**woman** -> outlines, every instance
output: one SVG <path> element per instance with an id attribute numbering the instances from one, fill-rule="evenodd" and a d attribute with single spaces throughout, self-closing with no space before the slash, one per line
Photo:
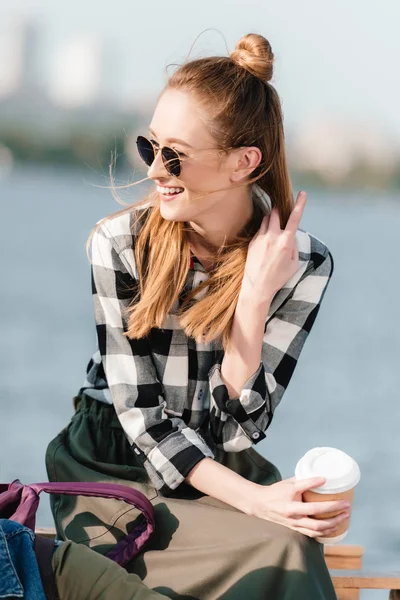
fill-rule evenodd
<path id="1" fill-rule="evenodd" d="M 150 139 L 138 136 L 138 152 L 148 166 L 148 175 L 157 188 L 143 201 L 99 222 L 89 240 L 98 347 L 88 366 L 86 380 L 75 400 L 76 412 L 70 424 L 50 445 L 46 454 L 49 480 L 114 480 L 143 491 L 156 507 L 157 530 L 146 551 L 129 566 L 147 585 L 172 598 L 239 598 L 332 599 L 336 597 L 323 558 L 323 547 L 312 538 L 331 533 L 347 514 L 348 504 L 341 502 L 302 504 L 302 492 L 323 483 L 321 478 L 297 483 L 292 479 L 282 481 L 277 469 L 250 447 L 261 441 L 293 373 L 302 348 L 315 319 L 333 270 L 332 255 L 321 241 L 298 228 L 306 199 L 302 192 L 294 205 L 285 154 L 281 107 L 277 93 L 272 86 L 273 55 L 267 39 L 252 33 L 241 39 L 231 57 L 213 57 L 190 61 L 176 70 L 160 97 L 151 122 Z M 137 514 L 118 504 L 57 497 L 52 506 L 59 535 L 84 542 L 104 553 L 131 524 Z M 340 510 L 340 515 L 321 521 L 319 513 Z"/>

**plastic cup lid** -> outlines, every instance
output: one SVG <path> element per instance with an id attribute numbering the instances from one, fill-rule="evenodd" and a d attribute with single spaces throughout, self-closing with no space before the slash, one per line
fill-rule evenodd
<path id="1" fill-rule="evenodd" d="M 338 493 L 346 491 L 354 487 L 360 481 L 360 472 L 359 467 L 355 460 L 344 452 L 335 448 L 327 447 L 317 447 L 308 451 L 298 462 L 295 469 L 295 475 L 296 479 L 305 479 L 315 477 L 322 477 L 326 479 L 326 484 L 312 490 L 319 493 Z"/>

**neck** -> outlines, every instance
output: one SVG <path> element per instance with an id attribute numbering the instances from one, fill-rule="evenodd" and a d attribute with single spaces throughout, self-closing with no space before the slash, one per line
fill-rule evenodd
<path id="1" fill-rule="evenodd" d="M 214 207 L 206 213 L 199 215 L 195 221 L 190 221 L 190 224 L 194 231 L 189 234 L 190 240 L 194 247 L 200 245 L 206 250 L 220 249 L 226 241 L 235 239 L 252 217 L 254 209 L 251 186 L 247 186 L 245 189 L 239 188 L 230 192 L 228 197 L 224 200 L 218 201 Z"/>

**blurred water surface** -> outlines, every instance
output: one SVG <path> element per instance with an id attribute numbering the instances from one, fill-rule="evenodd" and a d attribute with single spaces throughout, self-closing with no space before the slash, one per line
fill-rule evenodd
<path id="1" fill-rule="evenodd" d="M 400 197 L 388 193 L 362 192 L 336 193 L 310 189 L 302 226 L 328 244 L 335 260 L 335 272 L 313 330 L 306 344 L 291 383 L 276 413 L 267 437 L 256 449 L 278 465 L 284 477 L 291 476 L 297 459 L 308 449 L 317 445 L 336 446 L 353 455 L 360 463 L 362 478 L 357 490 L 351 528 L 346 542 L 365 545 L 365 566 L 400 570 L 399 464 L 400 384 L 399 266 L 398 228 L 400 221 Z M 88 360 L 95 347 L 95 331 L 91 297 L 89 268 L 84 247 L 89 232 L 98 219 L 119 209 L 109 190 L 96 187 L 108 184 L 102 175 L 89 170 L 71 170 L 37 167 L 16 170 L 0 184 L 2 227 L 0 245 L 2 261 L 0 361 L 0 479 L 7 482 L 17 477 L 26 482 L 45 480 L 44 454 L 47 443 L 68 421 L 72 412 L 71 398 L 80 387 Z M 47 502 L 42 502 L 38 522 L 45 527 L 52 524 Z M 365 598 L 387 598 L 379 592 L 365 592 Z M 138 186 L 135 197 L 140 196 L 144 187 Z"/>

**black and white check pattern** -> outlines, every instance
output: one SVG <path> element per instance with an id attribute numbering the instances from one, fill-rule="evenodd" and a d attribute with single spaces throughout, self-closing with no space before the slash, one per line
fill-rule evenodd
<path id="1" fill-rule="evenodd" d="M 220 372 L 223 350 L 219 342 L 201 344 L 186 336 L 180 327 L 176 315 L 182 296 L 176 302 L 161 329 L 153 329 L 146 339 L 130 340 L 122 334 L 127 328 L 127 319 L 124 313 L 138 284 L 133 247 L 138 230 L 133 227 L 134 211 L 147 209 L 133 209 L 113 217 L 102 224 L 93 237 L 91 247 L 92 283 L 98 344 L 98 349 L 88 364 L 86 379 L 79 392 L 106 403 L 112 403 L 134 452 L 141 458 L 155 487 L 166 495 L 179 486 L 194 466 L 205 457 L 213 457 L 216 448 L 237 453 L 262 439 L 295 369 L 301 350 L 314 322 L 333 270 L 333 259 L 325 244 L 302 229 L 296 233 L 300 263 L 299 270 L 274 297 L 266 322 L 260 367 L 245 384 L 239 398 L 230 400 Z M 194 256 L 183 295 L 209 277 L 200 263 Z"/>

